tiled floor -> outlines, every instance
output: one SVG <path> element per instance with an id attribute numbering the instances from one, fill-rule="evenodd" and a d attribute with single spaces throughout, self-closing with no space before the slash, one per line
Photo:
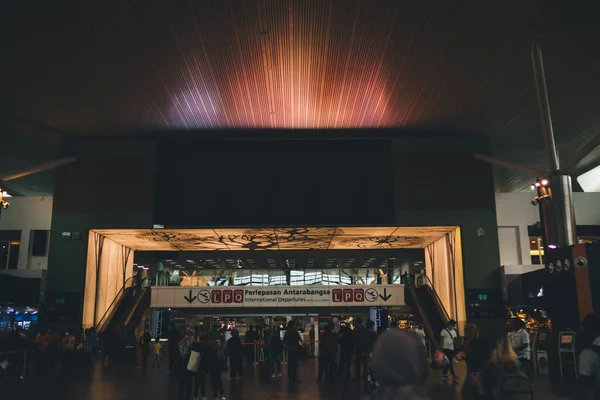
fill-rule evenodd
<path id="1" fill-rule="evenodd" d="M 44 399 L 79 400 L 140 400 L 177 399 L 177 383 L 164 368 L 157 369 L 111 368 L 105 369 L 96 363 L 89 371 L 77 370 L 72 378 L 58 378 L 55 374 L 49 373 L 42 378 L 35 380 L 31 379 L 26 382 L 25 392 L 18 398 L 36 400 Z M 368 398 L 355 382 L 343 380 L 329 386 L 323 383 L 319 385 L 315 384 L 316 364 L 315 360 L 304 360 L 301 365 L 300 378 L 304 381 L 295 388 L 290 388 L 285 377 L 266 381 L 259 379 L 258 370 L 250 365 L 246 369 L 246 375 L 241 381 L 230 381 L 227 374 L 223 375 L 226 393 L 228 400 L 274 400 L 283 399 L 312 400 L 329 399 L 360 400 Z M 433 371 L 425 388 L 428 399 L 459 399 L 460 385 L 453 385 L 441 382 L 439 372 Z M 544 381 L 540 381 L 535 383 L 539 391 L 535 399 L 560 399 L 549 394 Z M 0 399 L 4 397 L 0 394 Z"/>

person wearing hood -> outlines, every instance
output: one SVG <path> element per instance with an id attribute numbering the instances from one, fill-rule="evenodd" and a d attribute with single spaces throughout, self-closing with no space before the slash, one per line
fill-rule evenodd
<path id="1" fill-rule="evenodd" d="M 230 379 L 235 379 L 244 375 L 242 357 L 243 357 L 242 344 L 238 331 L 235 328 L 232 332 L 232 336 L 227 342 L 225 352 L 229 359 L 230 367 L 229 365 L 230 375 Z"/>
<path id="2" fill-rule="evenodd" d="M 429 367 L 418 351 L 418 338 L 400 330 L 390 330 L 379 336 L 375 344 L 371 364 L 372 375 L 377 382 L 373 395 L 373 400 L 415 400 L 422 399 L 420 392 L 428 374 Z"/>

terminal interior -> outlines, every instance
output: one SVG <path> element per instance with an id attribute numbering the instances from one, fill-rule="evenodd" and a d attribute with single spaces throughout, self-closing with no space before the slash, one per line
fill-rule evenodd
<path id="1" fill-rule="evenodd" d="M 389 399 L 398 387 L 432 399 L 472 398 L 476 388 L 490 397 L 499 380 L 488 368 L 499 367 L 511 376 L 512 390 L 547 399 L 573 397 L 580 386 L 590 389 L 594 342 L 600 339 L 600 114 L 598 110 L 600 29 L 594 4 L 565 2 L 560 7 L 535 0 L 488 2 L 417 2 L 390 0 L 272 0 L 145 2 L 124 0 L 116 3 L 7 2 L 0 15 L 6 45 L 2 52 L 0 103 L 0 399 L 58 398 L 62 400 L 198 398 L 189 394 L 188 385 L 223 378 L 224 389 L 217 399 Z M 238 345 L 236 331 L 244 348 L 244 380 L 223 371 L 240 360 L 220 352 L 227 342 Z M 387 374 L 411 365 L 416 372 L 409 382 Z M 275 352 L 278 328 L 286 340 L 281 361 Z M 349 359 L 358 370 L 341 374 Z M 334 381 L 317 381 L 319 368 Z M 190 348 L 210 361 L 203 367 Z M 284 365 L 283 377 L 268 369 Z"/>

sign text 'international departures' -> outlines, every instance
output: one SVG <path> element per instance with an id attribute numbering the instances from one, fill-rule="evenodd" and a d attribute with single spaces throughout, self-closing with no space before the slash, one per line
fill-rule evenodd
<path id="1" fill-rule="evenodd" d="M 367 286 L 349 285 L 347 286 L 302 286 L 258 287 L 254 286 L 240 287 L 152 287 L 152 293 L 151 307 L 192 308 L 264 307 L 327 307 L 350 306 L 393 306 L 404 305 L 404 285 L 379 285 Z"/>

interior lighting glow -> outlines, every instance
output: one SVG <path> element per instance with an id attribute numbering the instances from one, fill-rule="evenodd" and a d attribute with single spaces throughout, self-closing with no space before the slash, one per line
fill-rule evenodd
<path id="1" fill-rule="evenodd" d="M 556 246 L 557 245 L 552 244 L 548 245 L 548 248 L 551 249 L 555 249 L 558 247 Z"/>
<path id="2" fill-rule="evenodd" d="M 536 186 L 534 187 L 540 187 L 540 183 L 538 182 L 537 181 L 534 185 Z"/>
<path id="3" fill-rule="evenodd" d="M 542 186 L 546 186 L 548 184 L 548 180 L 547 179 L 543 179 L 541 182 Z"/>
<path id="4" fill-rule="evenodd" d="M 7 194 L 7 191 L 2 191 L 2 196 L 8 198 L 12 197 L 12 194 L 11 196 L 8 192 Z"/>

